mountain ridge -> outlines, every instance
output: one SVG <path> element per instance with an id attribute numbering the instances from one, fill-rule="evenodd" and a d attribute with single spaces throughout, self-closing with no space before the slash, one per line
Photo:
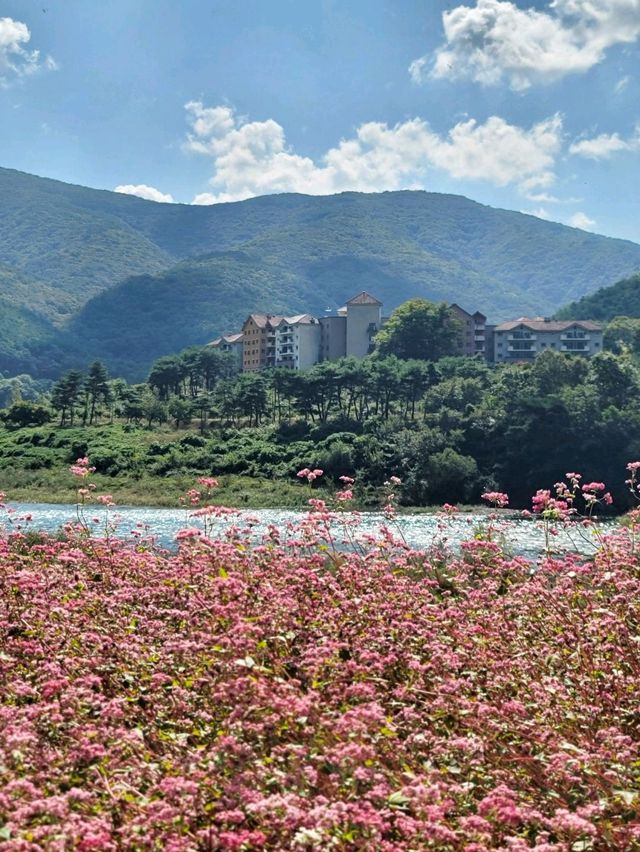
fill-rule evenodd
<path id="1" fill-rule="evenodd" d="M 205 207 L 180 204 L 162 204 L 106 190 L 97 190 L 0 168 L 0 272 L 0 298 L 51 323 L 50 331 L 39 325 L 32 344 L 22 341 L 23 360 L 38 374 L 52 375 L 98 357 L 127 376 L 141 377 L 158 355 L 200 343 L 237 328 L 249 311 L 321 312 L 335 308 L 360 289 L 372 291 L 384 302 L 386 312 L 412 296 L 459 303 L 497 320 L 515 315 L 552 313 L 568 302 L 640 270 L 640 245 L 585 232 L 513 211 L 496 209 L 458 195 L 411 191 L 313 196 L 288 193 Z M 13 345 L 0 337 L 0 370 L 10 369 L 1 353 Z M 20 287 L 8 284 L 8 272 L 19 278 Z"/>

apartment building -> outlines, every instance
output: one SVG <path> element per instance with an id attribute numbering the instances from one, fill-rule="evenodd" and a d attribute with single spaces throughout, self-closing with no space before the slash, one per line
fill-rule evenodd
<path id="1" fill-rule="evenodd" d="M 275 336 L 277 327 L 283 318 L 282 316 L 266 314 L 250 314 L 242 327 L 243 341 L 243 353 L 242 368 L 243 372 L 259 371 L 266 368 L 275 366 L 276 354 Z"/>
<path id="2" fill-rule="evenodd" d="M 495 363 L 516 362 L 531 360 L 546 349 L 589 357 L 603 350 L 603 329 L 600 324 L 590 321 L 558 321 L 539 318 L 522 318 L 496 325 L 493 332 L 494 344 L 494 359 Z"/>
<path id="3" fill-rule="evenodd" d="M 334 360 L 348 356 L 363 358 L 373 350 L 373 338 L 382 325 L 382 302 L 363 290 L 361 293 L 351 299 L 333 315 L 320 318 L 321 337 L 320 360 Z"/>
<path id="4" fill-rule="evenodd" d="M 243 362 L 243 333 L 237 333 L 233 334 L 223 335 L 206 345 L 218 349 L 223 352 L 232 354 L 236 361 L 238 368 L 242 368 Z"/>
<path id="5" fill-rule="evenodd" d="M 275 328 L 275 367 L 287 367 L 298 370 L 310 367 L 317 363 L 320 357 L 321 335 L 320 321 L 308 313 L 290 317 L 283 317 Z"/>
<path id="6" fill-rule="evenodd" d="M 455 303 L 449 305 L 452 315 L 462 324 L 462 333 L 459 348 L 459 354 L 463 356 L 473 357 L 477 356 L 486 357 L 486 341 L 485 337 L 486 323 L 487 317 L 479 311 L 472 314 L 468 312 Z"/>

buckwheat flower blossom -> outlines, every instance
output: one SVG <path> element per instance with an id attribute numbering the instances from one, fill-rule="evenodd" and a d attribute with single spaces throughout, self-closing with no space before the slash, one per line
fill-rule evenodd
<path id="1" fill-rule="evenodd" d="M 186 528 L 181 530 L 177 533 L 175 537 L 177 541 L 182 541 L 201 537 L 203 535 L 203 531 L 201 529 L 194 527 Z"/>
<path id="2" fill-rule="evenodd" d="M 509 500 L 508 496 L 506 493 L 495 491 L 486 492 L 481 495 L 482 499 L 483 499 L 499 508 L 503 508 L 508 506 Z"/>
<path id="3" fill-rule="evenodd" d="M 214 489 L 219 487 L 219 482 L 215 478 L 209 477 L 201 477 L 196 481 L 208 489 Z"/>
<path id="4" fill-rule="evenodd" d="M 593 492 L 604 491 L 606 487 L 604 483 L 600 482 L 593 482 L 589 483 L 582 484 L 582 492 Z"/>

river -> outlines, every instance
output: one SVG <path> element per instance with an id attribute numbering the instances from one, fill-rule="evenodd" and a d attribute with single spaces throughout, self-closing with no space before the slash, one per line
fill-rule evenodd
<path id="1" fill-rule="evenodd" d="M 184 509 L 137 507 L 116 507 L 107 514 L 102 506 L 92 505 L 85 510 L 85 522 L 98 535 L 103 534 L 107 517 L 118 538 L 152 537 L 161 547 L 176 549 L 176 533 L 187 527 L 197 527 L 201 524 Z M 389 525 L 392 532 L 413 548 L 426 549 L 445 538 L 447 546 L 455 550 L 462 541 L 473 538 L 475 530 L 488 523 L 487 513 L 458 513 L 446 519 L 446 528 L 442 529 L 442 518 L 435 514 L 399 514 Z M 76 507 L 69 504 L 11 503 L 10 523 L 4 522 L 5 529 L 55 532 L 66 524 L 77 520 Z M 222 536 L 233 523 L 249 530 L 252 538 L 257 541 L 272 524 L 284 533 L 288 526 L 303 519 L 307 513 L 289 510 L 262 509 L 250 511 L 243 510 L 232 516 L 213 520 L 212 538 Z M 501 532 L 510 552 L 535 559 L 544 549 L 544 534 L 539 522 L 520 518 L 510 519 L 500 520 Z M 554 548 L 589 554 L 595 550 L 595 533 L 576 526 L 569 531 L 561 530 L 553 540 Z M 382 513 L 368 512 L 359 514 L 359 522 L 352 534 L 358 539 L 377 534 L 386 520 Z M 339 542 L 344 538 L 342 521 L 335 523 L 336 538 Z M 353 515 L 346 513 L 347 518 L 353 519 Z"/>

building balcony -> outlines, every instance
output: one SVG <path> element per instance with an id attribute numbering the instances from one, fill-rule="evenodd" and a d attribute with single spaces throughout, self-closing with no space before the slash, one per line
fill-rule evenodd
<path id="1" fill-rule="evenodd" d="M 533 344 L 527 346 L 508 344 L 507 350 L 510 354 L 513 353 L 517 354 L 522 353 L 528 354 L 535 352 L 535 348 Z"/>
<path id="2" fill-rule="evenodd" d="M 525 340 L 528 341 L 534 341 L 538 338 L 535 334 L 529 333 L 524 333 L 520 332 L 518 333 L 513 333 L 507 336 L 508 342 Z"/>
<path id="3" fill-rule="evenodd" d="M 574 333 L 568 332 L 566 333 L 562 333 L 560 337 L 561 341 L 590 341 L 590 336 L 585 333 Z"/>
<path id="4" fill-rule="evenodd" d="M 508 349 L 508 360 L 525 360 L 534 359 L 537 353 L 534 349 L 526 350 L 517 350 Z"/>

